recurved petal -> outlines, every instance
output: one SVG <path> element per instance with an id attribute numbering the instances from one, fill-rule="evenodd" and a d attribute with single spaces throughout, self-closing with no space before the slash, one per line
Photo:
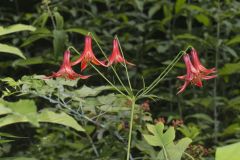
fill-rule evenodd
<path id="1" fill-rule="evenodd" d="M 177 76 L 178 79 L 185 80 L 186 79 L 186 75 L 182 75 L 184 76 Z"/>
<path id="2" fill-rule="evenodd" d="M 217 75 L 214 75 L 210 76 L 206 76 L 202 77 L 202 79 L 207 80 L 212 79 L 217 77 Z"/>
<path id="3" fill-rule="evenodd" d="M 178 94 L 182 93 L 186 88 L 189 84 L 191 82 L 189 81 L 185 81 L 183 85 L 181 86 L 179 91 L 176 93 Z"/>
<path id="4" fill-rule="evenodd" d="M 127 61 L 128 60 L 124 60 L 125 63 L 129 65 L 135 66 L 136 65 L 132 63 Z"/>
<path id="5" fill-rule="evenodd" d="M 96 65 L 100 65 L 106 67 L 108 66 L 103 62 L 105 61 L 99 61 L 95 56 L 92 60 L 92 63 Z"/>

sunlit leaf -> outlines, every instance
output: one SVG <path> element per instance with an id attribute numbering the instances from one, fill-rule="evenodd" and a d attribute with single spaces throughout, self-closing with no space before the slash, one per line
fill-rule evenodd
<path id="1" fill-rule="evenodd" d="M 240 71 L 240 62 L 236 63 L 227 63 L 222 67 L 224 68 L 219 69 L 219 75 L 225 75 L 223 76 L 227 75 L 230 75 L 235 73 L 239 73 Z"/>
<path id="2" fill-rule="evenodd" d="M 197 14 L 195 17 L 197 21 L 205 25 L 205 26 L 209 26 L 210 24 L 210 20 L 206 15 L 202 14 Z"/>
<path id="3" fill-rule="evenodd" d="M 227 45 L 233 45 L 239 43 L 240 43 L 240 35 L 238 35 L 234 37 L 226 42 Z"/>
<path id="4" fill-rule="evenodd" d="M 47 110 L 43 110 L 38 117 L 39 122 L 41 122 L 54 123 L 59 124 L 70 127 L 77 130 L 78 131 L 85 131 L 85 130 L 82 126 L 77 123 L 77 121 L 72 118 L 72 117 L 65 113 L 64 112 L 56 113 L 52 111 Z"/>
<path id="5" fill-rule="evenodd" d="M 25 116 L 17 115 L 8 115 L 2 118 L 0 118 L 0 128 L 4 126 L 13 124 L 18 123 L 29 122 L 29 121 Z"/>
<path id="6" fill-rule="evenodd" d="M 229 159 L 234 160 L 239 160 L 240 154 L 239 150 L 240 146 L 240 142 L 236 143 L 230 145 L 227 145 L 222 147 L 218 147 L 216 150 L 216 160 L 225 160 Z"/>
<path id="7" fill-rule="evenodd" d="M 9 27 L 4 27 L 0 26 L 0 36 L 16 32 L 23 31 L 35 31 L 36 28 L 30 25 L 18 24 L 14 24 L 16 25 L 7 26 Z"/>
<path id="8" fill-rule="evenodd" d="M 167 155 L 169 160 L 181 160 L 181 158 L 184 152 L 192 141 L 190 138 L 183 138 L 180 140 L 175 144 L 176 143 L 171 143 L 168 145 L 167 145 L 165 149 L 166 149 L 166 155 Z M 162 150 L 158 155 L 158 160 L 161 160 L 166 159 L 165 154 L 164 156 L 164 151 Z"/>
<path id="9" fill-rule="evenodd" d="M 0 43 L 0 54 L 2 52 L 15 55 L 21 57 L 21 58 L 26 59 L 26 58 L 23 54 L 21 50 L 20 50 L 16 47 L 5 44 Z"/>
<path id="10" fill-rule="evenodd" d="M 55 12 L 53 13 L 56 21 L 56 29 L 61 30 L 63 29 L 64 24 L 64 20 L 60 13 L 59 12 Z"/>
<path id="11" fill-rule="evenodd" d="M 175 13 L 179 13 L 182 8 L 182 7 L 186 2 L 186 0 L 177 0 L 175 4 Z"/>

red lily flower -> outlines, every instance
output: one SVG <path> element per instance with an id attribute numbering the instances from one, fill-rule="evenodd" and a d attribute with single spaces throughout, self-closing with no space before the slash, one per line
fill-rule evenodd
<path id="1" fill-rule="evenodd" d="M 196 58 L 197 57 L 193 58 L 194 64 L 197 66 L 195 67 L 191 62 L 189 54 L 185 54 L 183 57 L 186 66 L 187 74 L 185 75 L 176 77 L 178 78 L 185 81 L 181 88 L 180 89 L 177 94 L 182 93 L 190 83 L 195 85 L 199 87 L 202 87 L 202 80 L 208 80 L 214 78 L 216 78 L 216 75 L 214 75 L 208 76 L 210 70 L 206 70 L 202 69 L 205 68 L 200 63 L 200 61 L 198 61 L 199 63 L 200 64 L 196 63 Z M 211 73 L 215 72 L 214 69 Z M 199 65 L 196 65 L 197 64 Z"/>
<path id="2" fill-rule="evenodd" d="M 86 79 L 91 76 L 87 76 L 81 75 L 77 73 L 72 69 L 70 61 L 70 56 L 71 54 L 69 50 L 66 50 L 64 54 L 64 59 L 62 64 L 58 72 L 53 72 L 53 74 L 52 75 L 47 77 L 47 78 L 51 78 L 62 77 L 73 80 L 77 78 Z"/>
<path id="3" fill-rule="evenodd" d="M 71 63 L 72 66 L 77 64 L 80 63 L 81 63 L 81 71 L 83 71 L 87 66 L 89 62 L 91 62 L 96 65 L 100 65 L 106 67 L 106 64 L 105 66 L 104 62 L 99 61 L 95 56 L 92 49 L 92 40 L 91 36 L 86 36 L 85 39 L 85 45 L 84 50 L 81 55 L 79 59 Z"/>
<path id="4" fill-rule="evenodd" d="M 193 48 L 192 47 L 190 54 L 191 54 L 194 67 L 201 72 L 207 75 L 213 73 L 217 72 L 216 71 L 216 70 L 215 68 L 207 69 L 202 65 L 198 57 L 198 55 L 197 51 Z"/>
<path id="5" fill-rule="evenodd" d="M 115 38 L 113 41 L 113 49 L 111 54 L 108 58 L 109 61 L 108 62 L 107 66 L 109 66 L 113 64 L 114 63 L 125 63 L 130 65 L 134 65 L 135 64 L 131 63 L 124 59 L 119 49 L 118 40 Z"/>

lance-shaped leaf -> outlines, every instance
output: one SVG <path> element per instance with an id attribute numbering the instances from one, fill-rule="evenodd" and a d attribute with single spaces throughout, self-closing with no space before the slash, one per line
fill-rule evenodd
<path id="1" fill-rule="evenodd" d="M 8 45 L 0 43 L 0 52 L 8 53 L 11 54 L 16 55 L 24 59 L 26 59 L 26 58 L 21 51 L 22 50 L 20 50 L 17 48 L 13 46 Z"/>
<path id="2" fill-rule="evenodd" d="M 60 124 L 66 126 L 70 127 L 77 130 L 78 131 L 85 131 L 85 129 L 76 122 L 76 120 L 70 116 L 63 112 L 57 113 L 44 109 L 46 110 L 44 110 L 39 114 L 38 118 L 39 122 L 44 122 Z"/>
<path id="3" fill-rule="evenodd" d="M 7 26 L 9 27 L 4 27 L 0 26 L 0 36 L 16 32 L 23 31 L 35 31 L 36 28 L 30 25 L 18 24 L 14 24 L 16 25 Z"/>
<path id="4" fill-rule="evenodd" d="M 74 118 L 63 112 L 56 113 L 47 109 L 41 110 L 39 114 L 37 111 L 37 108 L 34 101 L 32 100 L 20 100 L 16 102 L 8 102 L 1 99 L 0 100 L 0 115 L 7 115 L 1 118 L 0 119 L 0 127 L 1 127 L 12 124 L 19 123 L 27 122 L 32 124 L 37 127 L 39 127 L 39 123 L 42 122 L 52 123 L 59 124 L 69 127 L 70 127 L 78 131 L 85 131 L 85 129 L 80 125 L 77 122 Z"/>

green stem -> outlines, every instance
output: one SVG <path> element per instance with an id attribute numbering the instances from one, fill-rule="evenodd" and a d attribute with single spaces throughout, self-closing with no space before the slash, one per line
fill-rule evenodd
<path id="1" fill-rule="evenodd" d="M 116 71 L 114 67 L 112 65 L 110 66 L 118 80 L 122 86 L 129 95 L 131 95 L 131 94 L 124 84 L 123 83 Z M 91 33 L 91 35 L 96 43 L 98 47 L 108 62 L 109 62 L 109 60 L 106 54 L 103 50 L 101 46 L 99 44 L 94 35 Z"/>
<path id="2" fill-rule="evenodd" d="M 99 154 L 94 143 L 92 139 L 88 133 L 86 133 L 86 135 L 91 144 L 94 151 L 97 157 L 99 157 Z"/>
<path id="3" fill-rule="evenodd" d="M 51 19 L 53 27 L 55 30 L 57 28 L 55 22 L 53 15 L 48 4 L 49 3 L 44 4 L 46 5 L 48 12 L 49 15 Z"/>
<path id="4" fill-rule="evenodd" d="M 186 52 L 184 51 L 180 51 L 176 57 L 172 61 L 159 76 L 148 86 L 146 90 L 142 92 L 139 96 L 140 96 L 144 95 L 148 93 L 155 87 L 157 86 L 155 85 L 159 85 L 158 84 L 171 70 L 180 59 Z"/>
<path id="5" fill-rule="evenodd" d="M 131 108 L 131 113 L 130 126 L 128 140 L 127 156 L 127 159 L 125 160 L 129 160 L 130 157 L 131 147 L 132 134 L 133 124 L 134 113 L 135 107 L 135 102 L 136 100 L 134 96 L 131 100 L 132 105 Z"/>
<path id="6" fill-rule="evenodd" d="M 81 53 L 76 50 L 78 49 L 76 49 L 72 46 L 70 46 L 66 49 L 68 50 L 73 49 L 77 54 L 81 55 Z"/>
<path id="7" fill-rule="evenodd" d="M 218 114 L 217 97 L 217 78 L 215 78 L 214 81 L 213 95 L 214 99 L 213 99 L 214 115 L 214 140 L 216 144 L 218 141 L 218 136 L 217 136 L 219 128 L 218 130 Z M 217 19 L 217 39 L 219 40 L 220 38 L 220 20 L 219 16 L 220 12 L 220 0 L 218 0 L 218 4 Z M 216 70 L 218 69 L 219 53 L 219 41 L 218 42 L 215 49 L 215 66 Z"/>
<path id="8" fill-rule="evenodd" d="M 185 152 L 183 153 L 190 158 L 192 159 L 190 160 L 195 160 L 194 157 L 189 154 Z"/>
<path id="9" fill-rule="evenodd" d="M 131 82 L 129 77 L 128 70 L 126 64 L 127 63 L 123 63 L 125 68 L 126 73 L 129 86 L 129 87 L 132 93 L 132 87 Z M 123 59 L 125 59 L 122 48 L 120 44 L 120 42 L 117 36 L 116 37 L 116 38 L 118 42 L 119 46 Z"/>
<path id="10" fill-rule="evenodd" d="M 95 66 L 90 63 L 89 64 L 103 77 L 116 91 L 117 91 L 122 95 L 128 98 L 128 96 L 121 91 L 111 82 L 98 70 Z"/>

